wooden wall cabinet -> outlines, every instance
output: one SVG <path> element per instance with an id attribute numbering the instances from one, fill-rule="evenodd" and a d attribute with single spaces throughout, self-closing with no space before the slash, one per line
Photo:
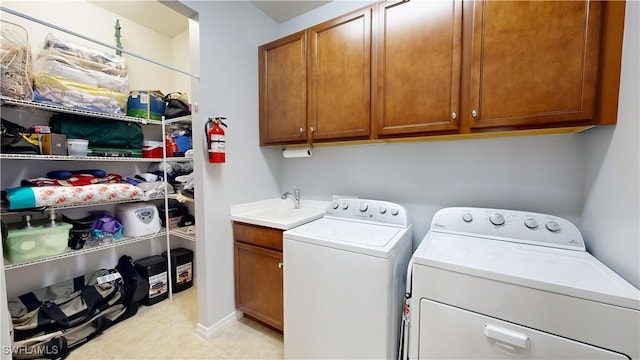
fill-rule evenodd
<path id="1" fill-rule="evenodd" d="M 381 1 L 375 5 L 324 23 L 293 35 L 299 42 L 289 60 L 280 60 L 268 52 L 287 38 L 260 47 L 260 109 L 261 145 L 366 139 L 387 139 L 423 136 L 492 133 L 525 130 L 554 132 L 552 128 L 585 129 L 592 125 L 616 124 L 625 3 L 616 1 L 462 1 L 424 1 Z M 272 94 L 281 86 L 295 88 L 296 93 L 283 99 Z M 287 136 L 275 134 L 285 126 Z M 296 81 L 288 79 L 293 72 Z"/>
<path id="2" fill-rule="evenodd" d="M 236 308 L 249 317 L 259 321 L 279 331 L 283 331 L 283 265 L 282 251 L 283 231 L 281 230 L 243 223 L 234 222 L 233 226 L 234 240 L 235 280 L 235 296 Z"/>
<path id="3" fill-rule="evenodd" d="M 470 128 L 555 125 L 567 123 L 589 123 L 593 122 L 598 78 L 598 64 L 602 2 L 598 1 L 480 1 L 471 3 L 473 18 L 471 47 L 470 100 L 468 112 Z"/>
<path id="4" fill-rule="evenodd" d="M 260 145 L 302 142 L 306 141 L 307 115 L 307 38 L 306 31 L 302 31 L 259 47 L 259 101 Z"/>
<path id="5" fill-rule="evenodd" d="M 381 3 L 378 9 L 379 29 L 378 33 L 377 100 L 377 135 L 383 137 L 434 131 L 456 130 L 459 125 L 462 46 L 462 1 L 445 2 L 441 1 L 393 1 Z"/>
<path id="6" fill-rule="evenodd" d="M 368 138 L 370 133 L 371 111 L 371 21 L 372 8 L 366 8 L 259 47 L 260 145 L 299 143 L 361 138 Z"/>

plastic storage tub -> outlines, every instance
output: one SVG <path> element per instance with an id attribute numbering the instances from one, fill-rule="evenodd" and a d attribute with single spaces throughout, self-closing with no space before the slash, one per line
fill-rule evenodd
<path id="1" fill-rule="evenodd" d="M 167 262 L 165 258 L 159 255 L 155 255 L 135 260 L 134 264 L 140 275 L 147 278 L 149 283 L 149 290 L 147 296 L 141 302 L 146 305 L 153 305 L 167 298 L 168 298 Z"/>
<path id="2" fill-rule="evenodd" d="M 87 156 L 88 148 L 89 141 L 84 139 L 67 139 L 67 148 L 69 156 Z"/>
<path id="3" fill-rule="evenodd" d="M 193 283 L 193 272 L 194 268 L 193 263 L 193 251 L 183 248 L 176 248 L 171 250 L 171 257 L 169 262 L 171 267 L 172 289 L 172 293 L 178 293 L 191 287 Z M 163 251 L 162 255 L 165 259 L 167 257 L 167 253 Z"/>
<path id="4" fill-rule="evenodd" d="M 52 227 L 44 227 L 41 222 L 36 221 L 31 229 L 20 229 L 23 225 L 22 223 L 10 224 L 7 238 L 3 245 L 4 254 L 8 261 L 13 264 L 19 264 L 64 253 L 68 249 L 69 232 L 73 225 L 62 222 L 58 222 L 58 226 Z"/>

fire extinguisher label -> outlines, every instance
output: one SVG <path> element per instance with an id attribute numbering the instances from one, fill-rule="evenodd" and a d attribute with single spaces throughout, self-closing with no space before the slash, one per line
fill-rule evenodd
<path id="1" fill-rule="evenodd" d="M 223 153 L 225 152 L 225 139 L 224 135 L 220 135 L 214 134 L 215 135 L 211 135 L 211 139 L 210 152 Z"/>

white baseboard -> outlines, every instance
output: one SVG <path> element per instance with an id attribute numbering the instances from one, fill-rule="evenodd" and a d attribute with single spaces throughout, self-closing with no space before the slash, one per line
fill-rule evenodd
<path id="1" fill-rule="evenodd" d="M 220 333 L 228 326 L 234 323 L 239 319 L 237 312 L 238 311 L 234 311 L 217 322 L 211 326 L 207 327 L 199 323 L 197 324 L 196 329 L 196 335 L 197 335 L 205 340 L 211 339 Z"/>

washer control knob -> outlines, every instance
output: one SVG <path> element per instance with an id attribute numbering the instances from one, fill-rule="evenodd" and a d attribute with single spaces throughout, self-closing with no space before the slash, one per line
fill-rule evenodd
<path id="1" fill-rule="evenodd" d="M 349 208 L 349 204 L 347 202 L 343 202 L 342 204 L 342 208 L 343 210 L 347 210 Z"/>
<path id="2" fill-rule="evenodd" d="M 473 217 L 471 213 L 469 212 L 464 212 L 462 215 L 462 217 L 463 221 L 468 223 L 472 221 L 473 219 Z"/>
<path id="3" fill-rule="evenodd" d="M 553 220 L 551 220 L 546 223 L 546 227 L 549 231 L 554 232 L 556 232 L 560 230 L 560 226 L 559 223 Z"/>
<path id="4" fill-rule="evenodd" d="M 505 219 L 503 215 L 499 213 L 492 213 L 489 218 L 490 222 L 494 225 L 499 226 L 503 225 L 505 223 Z"/>
<path id="5" fill-rule="evenodd" d="M 359 207 L 359 211 L 362 212 L 363 212 L 367 211 L 368 207 L 368 204 L 365 202 L 361 202 L 363 203 L 360 203 Z"/>
<path id="6" fill-rule="evenodd" d="M 336 201 L 334 201 L 331 205 L 334 210 L 337 209 L 338 209 L 339 205 L 340 204 Z"/>
<path id="7" fill-rule="evenodd" d="M 381 214 L 385 214 L 387 211 L 386 207 L 382 206 L 380 206 L 379 209 L 379 213 Z"/>
<path id="8" fill-rule="evenodd" d="M 396 208 L 391 208 L 390 211 L 391 215 L 396 216 L 399 214 L 399 210 Z"/>
<path id="9" fill-rule="evenodd" d="M 538 227 L 538 224 L 536 220 L 532 218 L 527 218 L 524 222 L 525 226 L 530 229 L 534 229 Z"/>

